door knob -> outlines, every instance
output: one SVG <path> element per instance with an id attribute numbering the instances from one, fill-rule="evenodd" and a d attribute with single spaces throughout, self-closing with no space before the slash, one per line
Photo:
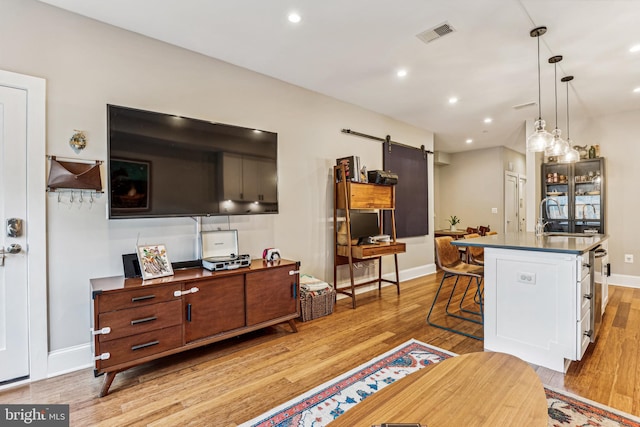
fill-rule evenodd
<path id="1" fill-rule="evenodd" d="M 0 249 L 3 255 L 6 254 L 15 254 L 20 253 L 22 249 L 20 244 L 14 243 L 3 249 Z"/>

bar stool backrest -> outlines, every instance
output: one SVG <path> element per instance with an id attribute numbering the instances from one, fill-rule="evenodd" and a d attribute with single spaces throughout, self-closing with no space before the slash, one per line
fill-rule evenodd
<path id="1" fill-rule="evenodd" d="M 461 263 L 459 251 L 457 247 L 451 244 L 453 238 L 449 236 L 444 236 L 435 238 L 436 260 L 439 267 L 444 270 L 452 268 Z"/>

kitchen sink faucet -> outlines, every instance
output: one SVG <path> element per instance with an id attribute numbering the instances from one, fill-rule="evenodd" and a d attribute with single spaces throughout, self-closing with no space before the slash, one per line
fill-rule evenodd
<path id="1" fill-rule="evenodd" d="M 537 237 L 542 236 L 544 232 L 545 226 L 549 223 L 544 221 L 543 212 L 543 205 L 546 204 L 547 214 L 548 217 L 548 206 L 549 202 L 555 203 L 560 212 L 560 206 L 558 202 L 555 198 L 549 197 L 545 197 L 547 198 L 542 199 L 539 205 L 539 215 L 537 223 L 535 229 L 535 233 Z"/>

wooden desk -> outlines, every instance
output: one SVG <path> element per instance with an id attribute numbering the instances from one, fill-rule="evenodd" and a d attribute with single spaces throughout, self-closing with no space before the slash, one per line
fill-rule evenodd
<path id="1" fill-rule="evenodd" d="M 453 231 L 446 229 L 442 229 L 444 230 L 435 230 L 434 233 L 434 237 L 438 237 L 447 236 L 453 237 L 455 239 L 459 239 L 470 233 L 465 232 L 467 231 L 465 230 L 459 230 Z"/>
<path id="2" fill-rule="evenodd" d="M 429 427 L 488 426 L 547 426 L 548 421 L 547 404 L 543 385 L 534 370 L 526 363 L 520 359 L 504 353 L 478 352 L 454 357 L 415 372 L 368 397 L 330 423 L 330 427 L 368 426 L 384 423 L 421 423 Z"/>

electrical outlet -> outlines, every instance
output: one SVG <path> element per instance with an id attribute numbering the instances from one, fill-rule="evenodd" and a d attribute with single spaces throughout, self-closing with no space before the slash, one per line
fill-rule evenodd
<path id="1" fill-rule="evenodd" d="M 625 254 L 624 257 L 624 262 L 627 263 L 634 263 L 634 255 L 632 254 Z"/>
<path id="2" fill-rule="evenodd" d="M 525 272 L 518 272 L 517 275 L 517 281 L 521 283 L 530 284 L 535 284 L 536 282 L 536 275 L 535 273 Z"/>

